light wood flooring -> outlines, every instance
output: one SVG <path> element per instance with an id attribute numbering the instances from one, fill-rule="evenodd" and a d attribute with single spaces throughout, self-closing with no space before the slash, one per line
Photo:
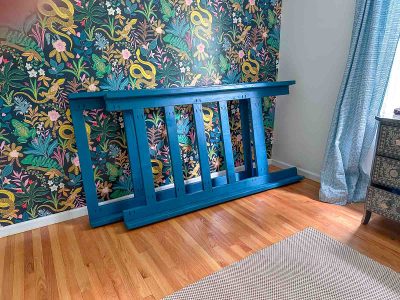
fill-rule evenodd
<path id="1" fill-rule="evenodd" d="M 317 202 L 319 185 L 311 180 L 305 180 L 300 183 L 250 196 L 135 230 L 127 231 L 122 222 L 92 230 L 85 217 L 0 239 L 0 299 L 159 299 L 201 278 L 303 229 L 311 226 L 348 245 L 383 264 L 400 272 L 400 224 L 374 215 L 369 225 L 360 225 L 363 212 L 363 204 L 350 205 L 343 207 Z"/>

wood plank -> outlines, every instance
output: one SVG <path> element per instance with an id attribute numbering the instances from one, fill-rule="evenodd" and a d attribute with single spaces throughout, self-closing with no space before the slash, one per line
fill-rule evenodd
<path id="1" fill-rule="evenodd" d="M 251 140 L 250 133 L 250 129 L 249 106 L 249 99 L 239 100 L 240 119 L 241 127 L 241 131 L 243 147 L 244 162 L 246 177 L 250 177 L 253 175 L 252 156 Z"/>
<path id="2" fill-rule="evenodd" d="M 33 253 L 33 246 L 32 231 L 28 231 L 22 234 L 21 234 L 24 238 L 24 291 L 24 295 L 26 299 L 35 299 L 35 289 L 36 291 L 35 280 L 34 260 Z"/>
<path id="3" fill-rule="evenodd" d="M 44 268 L 43 253 L 42 242 L 41 229 L 36 229 L 38 230 L 33 230 L 32 234 L 33 240 L 33 255 L 34 259 L 35 281 L 35 299 L 46 299 L 50 298 L 48 292 L 48 288 L 46 278 L 46 274 L 51 274 L 52 270 L 48 270 Z"/>
<path id="4" fill-rule="evenodd" d="M 98 206 L 98 202 L 97 193 L 94 176 L 93 165 L 89 148 L 89 143 L 86 130 L 85 124 L 85 120 L 82 112 L 71 110 L 71 112 L 74 124 L 74 130 L 75 134 L 76 142 L 79 152 L 79 159 L 80 167 L 82 174 L 83 187 L 84 187 L 86 203 L 88 209 L 93 216 L 95 216 L 97 211 Z"/>
<path id="5" fill-rule="evenodd" d="M 13 253 L 15 250 L 15 236 L 11 236 L 4 239 L 5 246 L 4 257 L 4 261 L 2 264 L 3 269 L 0 271 L 2 274 L 2 280 L 0 283 L 0 299 L 12 299 L 13 289 L 12 289 L 14 282 L 19 280 L 19 278 L 14 277 L 14 271 L 13 264 L 15 259 Z"/>
<path id="6" fill-rule="evenodd" d="M 374 214 L 369 225 L 360 225 L 363 213 L 363 204 L 354 204 L 343 207 L 317 202 L 319 185 L 307 179 L 299 183 L 261 193 L 219 205 L 135 230 L 127 231 L 121 222 L 95 229 L 90 229 L 87 217 L 77 219 L 18 235 L 0 239 L 0 299 L 11 299 L 21 295 L 26 299 L 47 298 L 79 299 L 90 298 L 125 299 L 159 299 L 222 268 L 307 227 L 313 227 L 348 245 L 396 271 L 400 272 L 400 226 L 394 222 Z M 21 236 L 23 236 L 23 259 L 20 250 Z M 24 267 L 22 273 L 21 260 Z"/>
<path id="7" fill-rule="evenodd" d="M 0 299 L 5 299 L 3 287 L 3 283 L 6 281 L 11 282 L 14 280 L 9 278 L 8 277 L 5 270 L 6 262 L 6 250 L 11 251 L 10 247 L 7 246 L 7 243 L 11 240 L 11 236 L 8 238 L 0 238 Z M 8 278 L 8 280 L 5 279 Z"/>
<path id="8" fill-rule="evenodd" d="M 236 181 L 235 173 L 234 160 L 232 146 L 230 129 L 229 122 L 228 110 L 226 101 L 218 102 L 219 106 L 219 113 L 221 125 L 221 129 L 224 151 L 224 158 L 226 167 L 227 177 L 227 182 L 232 183 Z"/>
<path id="9" fill-rule="evenodd" d="M 123 112 L 124 123 L 126 139 L 127 139 L 127 146 L 130 165 L 131 174 L 133 186 L 135 196 L 143 195 L 144 193 L 143 181 L 141 176 L 138 175 L 141 174 L 140 170 L 139 159 L 140 161 L 136 135 L 133 117 L 133 112 L 130 110 Z"/>
<path id="10" fill-rule="evenodd" d="M 59 295 L 62 295 L 62 298 L 66 300 L 71 299 L 71 288 L 68 282 L 66 271 L 65 262 L 63 258 L 61 248 L 58 230 L 58 226 L 49 226 L 49 235 L 51 242 L 51 252 L 54 264 L 54 266 L 57 271 L 55 274 L 56 286 L 58 290 Z"/>
<path id="11" fill-rule="evenodd" d="M 202 103 L 197 103 L 193 105 L 194 117 L 197 142 L 199 158 L 200 167 L 203 190 L 208 191 L 212 190 L 211 176 L 208 155 L 206 140 L 203 116 Z"/>
<path id="12" fill-rule="evenodd" d="M 15 278 L 20 278 L 20 280 L 16 282 L 13 286 L 13 298 L 16 299 L 21 299 L 25 298 L 24 291 L 25 293 L 24 286 L 25 281 L 24 274 L 24 237 L 21 233 L 21 235 L 16 235 L 15 238 L 14 262 L 13 267 L 14 267 L 13 274 Z"/>
<path id="13" fill-rule="evenodd" d="M 46 270 L 44 276 L 46 283 L 46 289 L 48 298 L 53 299 L 60 299 L 61 295 L 58 292 L 56 275 L 56 271 L 54 265 L 51 246 L 51 241 L 49 235 L 49 227 L 44 227 L 40 228 L 41 246 L 43 269 Z"/>
<path id="14" fill-rule="evenodd" d="M 147 136 L 147 129 L 145 121 L 144 113 L 144 109 L 137 109 L 133 111 L 134 128 L 135 128 L 137 144 L 139 153 L 140 162 L 145 198 L 146 196 L 147 205 L 154 205 L 156 201 L 154 182 L 152 171 L 151 159 L 149 150 L 149 146 Z"/>
<path id="15" fill-rule="evenodd" d="M 251 98 L 250 100 L 252 129 L 255 158 L 257 175 L 259 176 L 268 175 L 268 162 L 267 151 L 265 141 L 265 135 L 263 122 L 262 107 L 262 99 L 258 98 Z"/>
<path id="16" fill-rule="evenodd" d="M 185 194 L 184 180 L 183 175 L 183 164 L 181 156 L 178 138 L 177 131 L 177 126 L 175 116 L 175 111 L 174 106 L 164 106 L 165 114 L 165 119 L 167 130 L 169 147 L 173 176 L 176 195 L 178 199 L 182 198 Z"/>

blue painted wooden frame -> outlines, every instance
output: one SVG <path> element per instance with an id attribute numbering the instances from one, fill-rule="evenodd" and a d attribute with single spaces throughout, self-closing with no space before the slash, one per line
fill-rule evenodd
<path id="1" fill-rule="evenodd" d="M 91 226 L 95 227 L 114 222 L 124 220 L 127 228 L 132 229 L 209 206 L 299 181 L 304 177 L 298 175 L 296 167 L 269 173 L 262 113 L 262 97 L 286 95 L 294 81 L 275 82 L 247 83 L 205 87 L 156 89 L 150 90 L 120 91 L 70 94 L 69 99 L 81 168 L 84 188 Z M 121 200 L 100 202 L 97 196 L 94 178 L 93 165 L 91 159 L 83 112 L 88 110 L 101 108 L 111 111 L 123 112 L 134 194 Z M 146 108 L 164 108 L 174 185 L 174 187 L 160 191 L 155 191 L 148 146 L 144 112 Z M 179 147 L 176 128 L 175 109 L 176 105 L 193 105 L 194 119 L 199 157 L 201 182 L 184 184 L 182 160 Z M 225 157 L 226 175 L 211 178 L 204 128 L 202 105 L 211 102 L 218 103 L 222 138 Z M 244 153 L 244 172 L 235 172 L 230 132 L 227 101 L 239 100 Z M 253 168 L 253 152 L 255 168 Z"/>

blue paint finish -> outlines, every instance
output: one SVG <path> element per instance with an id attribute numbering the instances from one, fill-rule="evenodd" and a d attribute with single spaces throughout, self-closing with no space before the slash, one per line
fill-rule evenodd
<path id="1" fill-rule="evenodd" d="M 199 156 L 200 168 L 202 184 L 205 191 L 209 191 L 212 189 L 210 169 L 207 149 L 205 132 L 204 125 L 203 115 L 202 104 L 196 103 L 193 106 L 194 119 L 195 123 L 196 137 L 198 149 L 197 149 Z"/>
<path id="2" fill-rule="evenodd" d="M 246 99 L 239 102 L 239 106 L 241 126 L 241 133 L 242 137 L 243 149 L 244 162 L 246 178 L 251 177 L 253 172 L 252 159 L 252 151 L 251 144 L 250 129 L 249 106 L 249 101 L 250 100 Z"/>
<path id="3" fill-rule="evenodd" d="M 268 163 L 266 147 L 265 142 L 265 135 L 264 131 L 261 98 L 250 98 L 250 105 L 251 117 L 253 141 L 255 155 L 256 171 L 257 176 L 263 176 L 268 174 Z"/>
<path id="4" fill-rule="evenodd" d="M 141 172 L 140 164 L 138 163 L 140 160 L 137 141 L 136 133 L 134 123 L 134 119 L 133 112 L 130 110 L 123 112 L 125 133 L 127 142 L 128 149 L 128 153 L 130 164 L 131 174 L 133 186 L 134 194 L 137 198 L 141 195 L 144 196 L 144 193 L 142 176 L 140 176 Z"/>
<path id="5" fill-rule="evenodd" d="M 183 165 L 179 145 L 177 132 L 177 128 L 175 116 L 175 111 L 174 106 L 167 106 L 164 108 L 165 112 L 165 120 L 167 129 L 169 148 L 171 160 L 173 176 L 176 194 L 177 198 L 179 199 L 183 197 L 185 193 L 184 181 L 182 169 Z"/>
<path id="6" fill-rule="evenodd" d="M 91 225 L 95 227 L 124 219 L 127 228 L 131 229 L 209 206 L 298 181 L 302 179 L 295 168 L 269 173 L 262 116 L 261 97 L 289 94 L 289 87 L 294 81 L 286 82 L 258 83 L 189 88 L 125 91 L 113 92 L 83 93 L 70 95 L 70 103 L 87 202 Z M 129 156 L 135 194 L 122 200 L 98 203 L 93 171 L 83 115 L 83 110 L 105 108 L 110 111 L 123 111 Z M 143 108 L 164 107 L 174 183 L 174 187 L 160 191 L 155 191 Z M 174 105 L 193 105 L 194 116 L 202 181 L 184 185 L 182 160 L 178 143 Z M 202 105 L 209 102 L 218 102 L 227 171 L 225 176 L 221 176 L 211 179 L 204 126 Z M 226 100 L 239 100 L 246 171 L 235 174 L 229 123 L 229 119 Z M 251 140 L 253 140 L 256 165 L 256 171 L 252 166 L 252 153 Z"/>
<path id="7" fill-rule="evenodd" d="M 227 182 L 232 183 L 236 181 L 234 162 L 230 130 L 227 103 L 226 101 L 222 101 L 218 103 L 219 107 L 219 112 L 220 120 L 221 124 L 222 138 L 224 149 L 224 157 L 227 175 Z"/>
<path id="8" fill-rule="evenodd" d="M 143 180 L 143 185 L 145 197 L 148 205 L 150 206 L 155 204 L 156 200 L 154 182 L 152 171 L 152 167 L 147 136 L 147 130 L 145 122 L 144 111 L 143 109 L 133 109 L 133 124 L 135 129 L 136 135 L 136 140 L 138 148 L 139 156 L 139 163 L 141 171 L 141 175 Z M 127 145 L 130 147 L 134 145 Z"/>
<path id="9" fill-rule="evenodd" d="M 204 94 L 227 94 L 231 92 L 235 93 L 235 98 L 241 98 L 241 95 L 247 92 L 254 92 L 259 91 L 263 94 L 269 94 L 278 91 L 285 91 L 288 95 L 288 86 L 295 84 L 295 81 L 281 81 L 279 82 L 267 82 L 247 83 L 220 85 L 196 87 L 172 88 L 145 89 L 130 91 L 106 92 L 105 95 L 106 99 L 144 99 L 148 97 L 161 98 L 168 96 L 176 97 L 181 96 L 187 97 L 189 95 L 197 95 L 202 99 L 204 98 Z M 77 98 L 86 99 L 93 93 L 79 93 L 71 95 L 70 99 L 79 99 Z M 99 96 L 104 95 L 104 92 L 98 92 Z"/>
<path id="10" fill-rule="evenodd" d="M 204 191 L 198 192 L 187 198 L 185 205 L 179 205 L 173 200 L 166 201 L 161 203 L 153 210 L 146 209 L 145 207 L 139 207 L 131 210 L 132 214 L 136 218 L 124 218 L 124 222 L 127 228 L 131 229 L 176 216 L 189 212 L 221 203 L 263 191 L 296 182 L 300 181 L 303 177 L 297 175 L 297 169 L 295 173 L 284 170 L 273 173 L 285 173 L 280 176 L 284 178 L 276 182 L 268 182 L 267 176 L 248 178 L 233 184 L 223 185 L 215 187 L 209 192 Z"/>
<path id="11" fill-rule="evenodd" d="M 75 135 L 77 147 L 80 149 L 79 154 L 79 158 L 80 168 L 86 171 L 82 173 L 83 186 L 85 192 L 87 207 L 89 212 L 89 216 L 96 215 L 98 210 L 98 201 L 96 187 L 94 179 L 94 174 L 89 147 L 89 143 L 85 126 L 85 122 L 83 112 L 74 109 L 74 107 L 71 107 L 71 115 L 73 120 L 74 126 Z"/>

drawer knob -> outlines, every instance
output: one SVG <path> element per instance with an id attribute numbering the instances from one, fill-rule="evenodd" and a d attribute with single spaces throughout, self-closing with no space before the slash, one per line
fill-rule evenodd
<path id="1" fill-rule="evenodd" d="M 389 173 L 392 178 L 397 178 L 399 174 L 398 175 L 398 171 L 394 169 L 391 169 Z"/>

